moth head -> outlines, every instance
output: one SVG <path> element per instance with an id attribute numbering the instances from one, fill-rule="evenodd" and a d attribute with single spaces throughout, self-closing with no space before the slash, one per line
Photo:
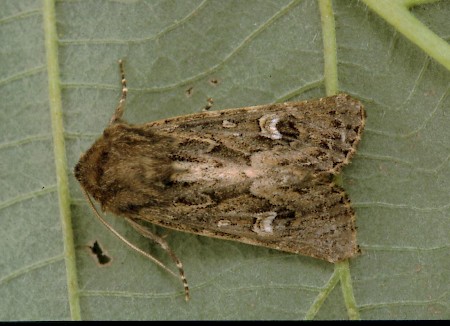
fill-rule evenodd
<path id="1" fill-rule="evenodd" d="M 103 193 L 101 185 L 101 179 L 104 172 L 104 163 L 108 155 L 108 145 L 103 136 L 96 141 L 87 152 L 82 155 L 74 170 L 75 177 L 80 183 L 84 190 L 96 200 L 102 203 L 103 201 Z"/>
<path id="2" fill-rule="evenodd" d="M 85 191 L 101 204 L 103 210 L 110 211 L 117 214 L 134 210 L 138 207 L 149 205 L 157 205 L 168 200 L 165 191 L 171 182 L 171 177 L 176 171 L 170 158 L 174 144 L 172 137 L 155 132 L 144 125 L 140 126 L 124 124 L 112 124 L 104 130 L 103 134 L 81 158 L 75 168 L 75 176 Z"/>

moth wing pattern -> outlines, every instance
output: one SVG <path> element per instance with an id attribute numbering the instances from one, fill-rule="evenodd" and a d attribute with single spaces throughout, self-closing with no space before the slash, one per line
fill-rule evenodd
<path id="1" fill-rule="evenodd" d="M 365 120 L 363 105 L 345 93 L 321 99 L 200 113 L 137 125 L 119 121 L 106 128 L 103 135 L 82 158 L 77 166 L 82 186 L 101 204 L 103 209 L 135 221 L 148 222 L 181 231 L 247 243 L 310 256 L 333 262 L 341 261 L 358 253 L 355 229 L 355 214 L 343 189 L 333 183 L 332 179 L 350 160 L 360 140 Z"/>

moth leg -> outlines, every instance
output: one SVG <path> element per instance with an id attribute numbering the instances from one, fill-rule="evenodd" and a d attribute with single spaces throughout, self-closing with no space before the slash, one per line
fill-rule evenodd
<path id="1" fill-rule="evenodd" d="M 183 283 L 185 294 L 185 300 L 188 301 L 190 296 L 189 292 L 189 288 L 187 280 L 185 276 L 183 265 L 179 259 L 163 238 L 158 236 L 153 233 L 147 228 L 143 226 L 131 219 L 127 218 L 126 220 L 131 224 L 133 228 L 137 230 L 141 235 L 155 242 L 161 246 L 161 248 L 165 250 L 169 255 L 176 265 L 179 271 L 180 277 Z"/>
<path id="2" fill-rule="evenodd" d="M 128 91 L 127 85 L 125 77 L 123 60 L 119 60 L 119 65 L 121 78 L 122 90 L 120 99 L 117 108 L 116 107 L 115 112 L 113 115 L 110 120 L 110 125 L 115 123 L 121 120 L 124 110 L 127 95 Z"/>
<path id="3" fill-rule="evenodd" d="M 213 98 L 207 98 L 207 105 L 206 105 L 202 108 L 201 112 L 205 112 L 209 111 L 212 107 L 214 103 L 214 102 Z"/>

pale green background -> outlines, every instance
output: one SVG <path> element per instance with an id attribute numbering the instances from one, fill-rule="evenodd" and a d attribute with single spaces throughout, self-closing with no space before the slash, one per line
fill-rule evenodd
<path id="1" fill-rule="evenodd" d="M 319 8 L 316 1 L 256 1 L 105 1 L 62 0 L 55 4 L 64 128 L 73 224 L 81 315 L 82 319 L 302 319 L 307 316 L 319 319 L 347 319 L 348 315 L 339 284 L 328 293 L 328 282 L 334 271 L 332 264 L 309 258 L 246 245 L 159 229 L 183 262 L 191 288 L 192 300 L 184 303 L 181 283 L 144 258 L 129 250 L 98 222 L 84 200 L 71 171 L 79 157 L 102 132 L 116 105 L 120 90 L 117 59 L 125 58 L 130 100 L 124 117 L 134 123 L 200 111 L 209 96 L 214 98 L 214 109 L 264 104 L 282 99 L 293 100 L 324 96 L 323 50 Z M 449 319 L 450 107 L 450 73 L 359 1 L 340 0 L 333 3 L 336 21 L 339 89 L 364 101 L 367 111 L 367 124 L 359 150 L 351 165 L 344 170 L 343 183 L 351 198 L 357 214 L 358 240 L 364 253 L 349 263 L 357 311 L 362 319 Z M 70 319 L 62 230 L 59 209 L 48 87 L 48 79 L 42 1 L 4 0 L 0 4 L 0 174 L 0 320 Z M 448 41 L 450 28 L 450 0 L 414 7 L 412 13 L 437 34 Z M 170 264 L 170 260 L 119 219 L 108 216 L 113 225 L 125 235 Z M 97 239 L 113 259 L 111 266 L 100 268 L 88 253 L 86 246 Z M 191 86 L 194 94 L 187 98 L 185 91 Z M 216 87 L 210 83 L 211 78 L 220 80 Z M 316 304 L 321 295 L 325 296 L 324 304 Z M 317 315 L 307 314 L 317 308 Z"/>

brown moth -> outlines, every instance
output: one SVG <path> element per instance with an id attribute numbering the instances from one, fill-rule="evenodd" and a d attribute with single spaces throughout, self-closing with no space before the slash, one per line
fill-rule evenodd
<path id="1" fill-rule="evenodd" d="M 122 96 L 115 113 L 102 135 L 80 159 L 75 168 L 75 175 L 85 192 L 99 202 L 103 210 L 123 217 L 144 236 L 155 241 L 168 252 L 177 265 L 185 287 L 186 299 L 190 298 L 189 291 L 181 263 L 163 239 L 155 235 L 146 227 L 146 222 L 180 231 L 240 242 L 313 257 L 332 262 L 338 262 L 354 256 L 360 251 L 356 242 L 355 215 L 343 188 L 333 183 L 333 178 L 350 160 L 355 151 L 365 124 L 365 115 L 362 103 L 345 93 L 314 100 L 273 104 L 200 113 L 134 125 L 121 120 L 127 91 L 123 68 L 120 61 L 122 76 Z M 136 250 L 154 260 L 154 258 L 121 238 Z"/>

